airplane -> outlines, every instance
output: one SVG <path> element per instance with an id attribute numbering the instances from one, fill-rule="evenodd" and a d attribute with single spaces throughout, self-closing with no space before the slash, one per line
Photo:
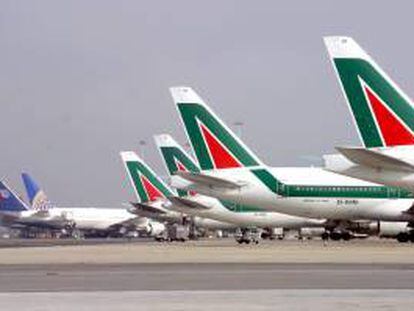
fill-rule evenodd
<path id="1" fill-rule="evenodd" d="M 404 222 L 414 220 L 413 193 L 398 188 L 388 187 L 333 173 L 320 168 L 283 167 L 273 168 L 266 165 L 222 122 L 199 96 L 190 87 L 175 87 L 170 90 L 186 132 L 202 171 L 197 173 L 191 172 L 177 172 L 172 179 L 172 184 L 175 188 L 191 191 L 240 204 L 259 206 L 270 211 L 275 211 L 286 214 L 342 222 L 376 221 L 379 230 L 383 221 Z"/>
<path id="2" fill-rule="evenodd" d="M 324 156 L 326 169 L 345 175 L 394 187 L 400 187 L 412 192 L 414 187 L 414 109 L 412 101 L 400 88 L 351 37 L 326 37 L 324 40 L 333 66 L 357 128 L 363 147 L 336 147 L 341 155 L 328 155 Z"/>
<path id="3" fill-rule="evenodd" d="M 184 225 L 191 222 L 195 227 L 214 230 L 231 229 L 238 228 L 233 224 L 202 217 L 193 217 L 190 219 L 180 211 L 172 209 L 176 205 L 168 199 L 172 197 L 177 197 L 176 193 L 158 177 L 156 173 L 133 151 L 122 151 L 120 154 L 138 202 L 131 202 L 131 204 L 136 210 L 130 209 L 130 212 L 135 213 L 139 215 L 143 213 L 149 217 L 152 217 L 161 221 L 163 220 L 171 224 L 176 223 Z"/>
<path id="4" fill-rule="evenodd" d="M 38 185 L 30 175 L 26 173 L 22 173 L 22 177 L 32 210 L 39 212 L 43 212 L 53 217 L 61 217 L 72 222 L 72 230 L 74 236 L 79 236 L 82 234 L 86 236 L 125 236 L 130 232 L 138 231 L 151 236 L 156 236 L 162 233 L 165 229 L 164 225 L 158 222 L 143 217 L 139 217 L 130 213 L 124 208 L 79 207 L 59 207 L 51 203 L 44 191 Z"/>
<path id="5" fill-rule="evenodd" d="M 5 180 L 0 180 L 0 221 L 2 225 L 10 228 L 14 228 L 23 230 L 27 230 L 31 228 L 60 229 L 65 229 L 69 230 L 73 225 L 72 221 L 63 215 L 52 215 L 42 210 L 33 210 L 8 186 Z"/>
<path id="6" fill-rule="evenodd" d="M 236 204 L 230 201 L 225 201 L 195 193 L 188 192 L 178 189 L 179 197 L 170 197 L 169 200 L 176 204 L 176 208 L 189 215 L 204 217 L 235 224 L 242 229 L 243 234 L 247 235 L 248 228 L 262 228 L 265 230 L 262 235 L 264 237 L 271 237 L 272 232 L 272 228 L 295 229 L 318 227 L 323 228 L 328 225 L 325 220 L 300 217 L 277 213 L 267 211 L 261 207 Z M 168 134 L 162 134 L 154 136 L 155 141 L 168 173 L 172 176 L 178 171 L 187 172 L 200 173 L 199 167 L 180 145 Z M 245 239 L 241 238 L 238 243 L 242 243 Z"/>

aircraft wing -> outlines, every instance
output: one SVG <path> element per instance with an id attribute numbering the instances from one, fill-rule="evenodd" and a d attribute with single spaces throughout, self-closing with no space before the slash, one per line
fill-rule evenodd
<path id="1" fill-rule="evenodd" d="M 120 226 L 118 225 L 127 226 L 134 226 L 138 228 L 146 227 L 148 225 L 149 219 L 146 217 L 137 216 L 137 217 L 132 218 L 116 224 L 116 225 L 113 226 Z"/>
<path id="2" fill-rule="evenodd" d="M 200 173 L 187 172 L 183 171 L 179 171 L 175 174 L 186 180 L 202 186 L 205 186 L 211 188 L 237 189 L 243 186 L 242 184 L 237 183 L 220 178 L 207 175 Z"/>
<path id="3" fill-rule="evenodd" d="M 364 148 L 356 147 L 336 147 L 337 150 L 349 160 L 356 164 L 367 166 L 379 169 L 385 169 L 403 171 L 414 172 L 414 166 L 406 161 L 372 150 Z"/>
<path id="4" fill-rule="evenodd" d="M 143 213 L 161 214 L 165 214 L 166 212 L 166 211 L 156 206 L 153 206 L 148 204 L 137 202 L 130 202 L 130 204 L 136 209 L 132 212 L 134 213 L 145 212 Z"/>
<path id="5" fill-rule="evenodd" d="M 193 201 L 193 200 L 175 196 L 167 198 L 174 204 L 184 206 L 184 207 L 192 209 L 198 209 L 203 210 L 210 209 L 210 207 L 200 203 Z"/>

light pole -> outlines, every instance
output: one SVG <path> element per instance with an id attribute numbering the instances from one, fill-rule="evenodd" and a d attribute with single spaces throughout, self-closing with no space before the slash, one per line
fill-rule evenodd
<path id="1" fill-rule="evenodd" d="M 144 140 L 140 140 L 139 143 L 140 148 L 141 158 L 144 159 L 144 150 L 146 145 L 146 141 Z"/>
<path id="2" fill-rule="evenodd" d="M 241 139 L 242 137 L 242 132 L 244 124 L 244 122 L 242 121 L 236 121 L 232 124 L 235 126 L 236 130 L 236 132 L 239 138 Z"/>

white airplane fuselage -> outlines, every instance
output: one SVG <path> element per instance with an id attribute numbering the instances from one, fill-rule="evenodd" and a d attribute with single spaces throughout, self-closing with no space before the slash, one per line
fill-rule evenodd
<path id="1" fill-rule="evenodd" d="M 49 212 L 41 212 L 34 210 L 27 210 L 23 211 L 0 211 L 0 220 L 3 225 L 10 226 L 16 225 L 31 226 L 35 226 L 39 227 L 57 229 L 61 229 L 68 225 L 68 219 L 57 213 L 50 214 Z"/>
<path id="2" fill-rule="evenodd" d="M 4 211 L 0 213 L 0 218 L 4 224 L 8 224 L 17 223 L 23 225 L 56 228 L 56 229 L 63 228 L 69 224 L 74 223 L 77 229 L 84 230 L 107 230 L 112 226 L 121 225 L 124 223 L 129 222 L 138 226 L 144 226 L 148 224 L 148 219 L 136 216 L 128 212 L 126 209 L 116 208 L 62 207 L 52 207 L 44 211 L 32 210 L 17 212 Z"/>
<path id="3" fill-rule="evenodd" d="M 359 220 L 406 221 L 413 221 L 414 215 L 405 212 L 412 206 L 414 201 L 413 197 L 405 198 L 398 198 L 398 190 L 389 188 L 389 195 L 380 195 L 379 185 L 332 173 L 320 168 L 267 168 L 270 173 L 289 188 L 284 196 L 279 195 L 272 191 L 247 168 L 239 168 L 237 169 L 227 169 L 203 171 L 203 174 L 215 177 L 243 185 L 237 189 L 227 189 L 212 186 L 208 187 L 188 182 L 186 188 L 191 189 L 203 194 L 225 200 L 229 200 L 236 203 L 257 206 L 268 210 L 291 215 L 322 219 Z M 183 182 L 182 177 L 174 177 L 172 182 L 182 188 Z M 289 196 L 289 189 L 293 194 Z"/>
<path id="4" fill-rule="evenodd" d="M 113 226 L 120 225 L 127 222 L 131 222 L 131 224 L 142 225 L 146 225 L 147 219 L 139 217 L 130 213 L 126 209 L 120 208 L 105 208 L 83 207 L 54 207 L 48 210 L 51 217 L 61 217 L 65 219 L 73 221 L 76 225 L 76 228 L 82 230 L 106 230 Z"/>
<path id="5" fill-rule="evenodd" d="M 140 215 L 154 219 L 161 222 L 174 223 L 181 223 L 186 215 L 194 216 L 193 220 L 195 226 L 213 230 L 218 230 L 235 228 L 235 226 L 230 223 L 202 217 L 198 217 L 197 218 L 198 214 L 191 213 L 187 213 L 187 210 L 178 209 L 166 199 L 163 198 L 152 202 L 147 202 L 146 204 L 161 212 L 158 213 L 145 211 L 135 208 L 130 209 L 130 212 L 136 215 Z"/>
<path id="6" fill-rule="evenodd" d="M 185 197 L 207 208 L 191 208 L 176 204 L 172 204 L 171 208 L 178 210 L 189 215 L 213 219 L 222 222 L 232 223 L 238 227 L 280 228 L 291 229 L 297 229 L 305 227 L 320 227 L 324 225 L 325 220 L 294 216 L 266 210 L 252 206 L 245 206 L 228 202 L 222 202 L 215 198 L 203 195 L 197 194 L 196 195 Z"/>

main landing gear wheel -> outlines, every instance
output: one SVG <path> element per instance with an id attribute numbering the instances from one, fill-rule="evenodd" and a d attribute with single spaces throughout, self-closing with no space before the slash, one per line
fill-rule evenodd
<path id="1" fill-rule="evenodd" d="M 397 238 L 397 241 L 401 243 L 405 243 L 409 241 L 409 235 L 406 233 L 399 233 L 396 238 Z"/>

